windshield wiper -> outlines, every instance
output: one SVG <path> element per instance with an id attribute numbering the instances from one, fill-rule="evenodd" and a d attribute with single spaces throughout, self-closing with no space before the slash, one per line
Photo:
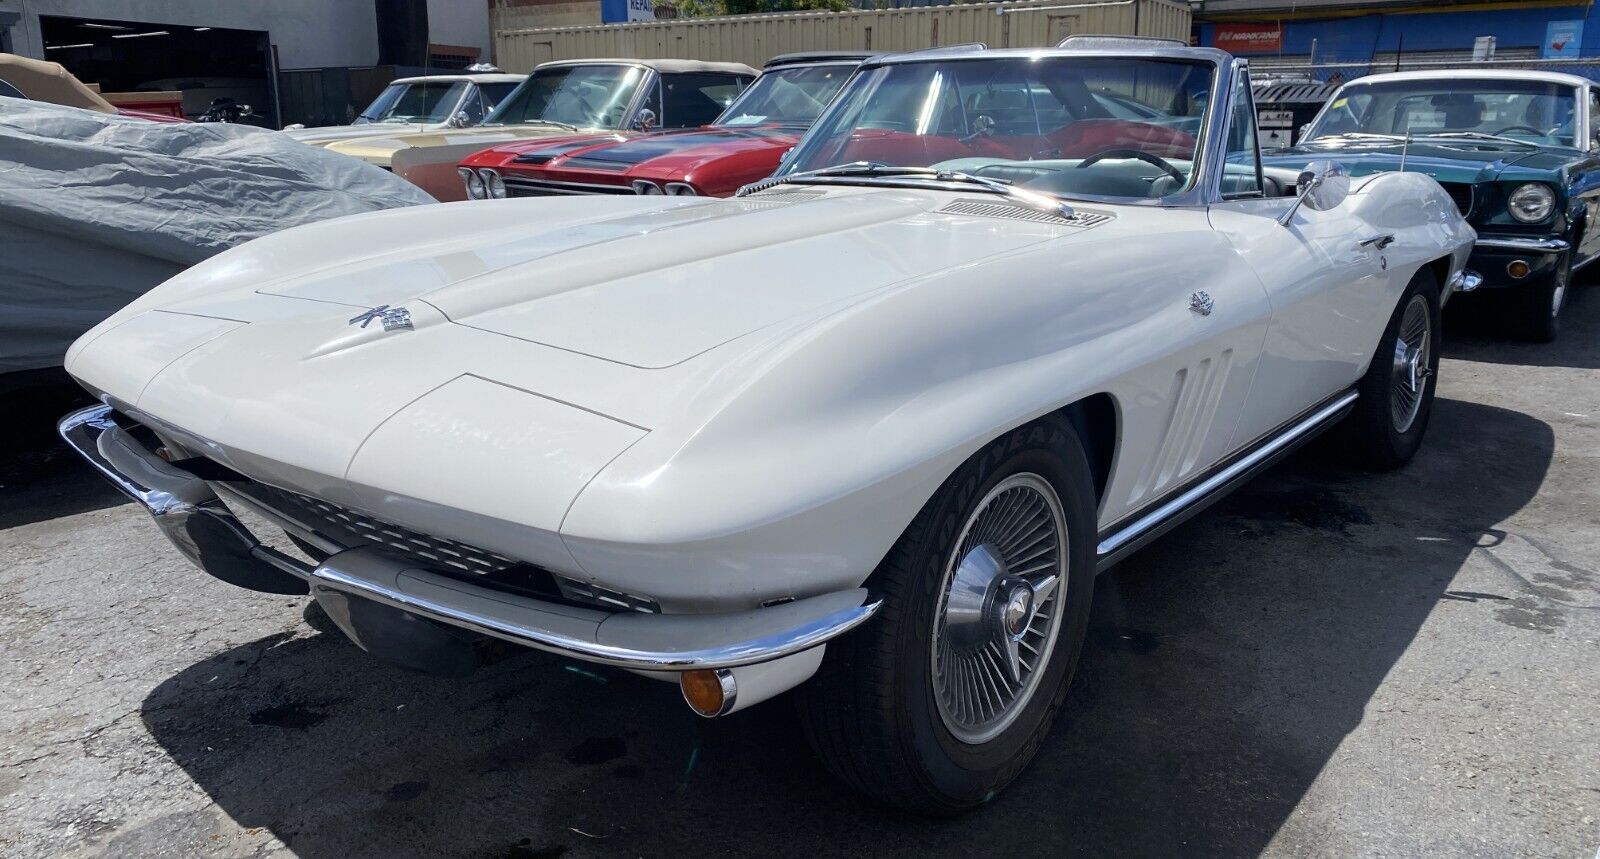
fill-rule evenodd
<path id="1" fill-rule="evenodd" d="M 499 121 L 478 123 L 483 127 L 503 127 L 507 125 L 551 125 L 569 131 L 576 132 L 581 131 L 577 126 L 563 122 L 545 119 L 524 119 L 515 122 Z"/>
<path id="2" fill-rule="evenodd" d="M 1415 135 L 1421 138 L 1437 138 L 1487 140 L 1514 144 L 1537 149 L 1542 147 L 1532 142 L 1510 137 L 1487 133 L 1470 131 L 1459 131 L 1457 132 L 1443 132 Z"/>
<path id="3" fill-rule="evenodd" d="M 1009 181 L 978 176 L 964 172 L 923 167 L 903 167 L 874 162 L 863 161 L 772 177 L 741 187 L 734 196 L 741 197 L 785 183 L 803 184 L 818 179 L 825 183 L 831 179 L 913 179 L 968 184 L 984 192 L 1005 196 L 1068 220 L 1075 214 L 1069 205 L 1045 193 L 1018 188 Z"/>
<path id="4" fill-rule="evenodd" d="M 1332 139 L 1343 139 L 1397 141 L 1405 138 L 1401 135 L 1361 132 L 1345 132 L 1336 134 L 1320 135 L 1310 138 L 1304 142 L 1313 142 L 1317 140 Z"/>

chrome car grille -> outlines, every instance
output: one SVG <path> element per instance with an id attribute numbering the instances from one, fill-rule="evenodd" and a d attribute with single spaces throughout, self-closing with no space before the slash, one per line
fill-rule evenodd
<path id="1" fill-rule="evenodd" d="M 349 508 L 263 484 L 262 483 L 229 483 L 230 488 L 260 505 L 346 548 L 373 546 L 391 551 L 428 568 L 482 574 L 499 572 L 518 565 L 517 561 L 455 541 L 433 537 L 376 519 Z"/>
<path id="2" fill-rule="evenodd" d="M 1467 183 L 1444 182 L 1440 184 L 1455 204 L 1463 217 L 1470 215 L 1474 204 L 1474 185 Z"/>
<path id="3" fill-rule="evenodd" d="M 617 186 L 529 179 L 520 177 L 506 176 L 503 179 L 508 197 L 539 197 L 569 195 L 634 195 L 635 191 L 628 185 Z"/>
<path id="4" fill-rule="evenodd" d="M 372 547 L 400 557 L 420 567 L 465 579 L 495 589 L 613 611 L 661 612 L 654 600 L 570 578 L 479 548 L 448 539 L 434 537 L 369 516 L 351 508 L 252 481 L 241 480 L 224 482 L 223 486 L 279 517 L 346 549 Z"/>
<path id="5" fill-rule="evenodd" d="M 598 585 L 558 576 L 557 583 L 565 597 L 576 601 L 589 603 L 617 610 L 633 611 L 649 613 L 660 613 L 659 605 L 653 600 L 605 588 Z"/>

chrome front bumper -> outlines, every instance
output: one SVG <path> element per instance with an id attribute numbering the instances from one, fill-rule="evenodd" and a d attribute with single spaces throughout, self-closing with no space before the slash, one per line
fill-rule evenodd
<path id="1" fill-rule="evenodd" d="M 1505 251 L 1524 253 L 1552 254 L 1564 252 L 1570 248 L 1570 243 L 1565 240 L 1557 238 L 1525 237 L 1479 237 L 1473 248 L 1498 252 Z"/>
<path id="2" fill-rule="evenodd" d="M 132 435 L 133 425 L 103 405 L 69 414 L 58 423 L 61 436 L 108 480 L 144 507 L 178 550 L 209 574 L 242 587 L 270 593 L 351 595 L 462 629 L 584 661 L 638 671 L 661 672 L 732 668 L 766 663 L 809 651 L 867 621 L 879 608 L 864 589 L 835 592 L 750 611 L 713 615 L 675 615 L 604 611 L 531 598 L 433 572 L 369 548 L 350 548 L 315 566 L 261 543 L 225 504 L 208 482 L 163 460 Z"/>

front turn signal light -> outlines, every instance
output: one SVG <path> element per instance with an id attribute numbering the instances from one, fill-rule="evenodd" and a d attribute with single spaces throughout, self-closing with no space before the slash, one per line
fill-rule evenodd
<path id="1" fill-rule="evenodd" d="M 727 669 L 686 671 L 680 675 L 680 688 L 686 702 L 697 715 L 709 718 L 724 715 L 732 710 L 736 702 L 736 683 L 732 672 Z"/>

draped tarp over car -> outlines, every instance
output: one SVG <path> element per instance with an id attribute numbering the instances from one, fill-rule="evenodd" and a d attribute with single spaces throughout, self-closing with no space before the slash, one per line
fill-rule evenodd
<path id="1" fill-rule="evenodd" d="M 161 124 L 54 105 L 0 97 L 0 373 L 59 365 L 69 343 L 89 328 L 153 286 L 211 255 L 271 232 L 344 215 L 433 202 L 424 192 L 383 170 L 249 126 L 222 124 Z"/>

